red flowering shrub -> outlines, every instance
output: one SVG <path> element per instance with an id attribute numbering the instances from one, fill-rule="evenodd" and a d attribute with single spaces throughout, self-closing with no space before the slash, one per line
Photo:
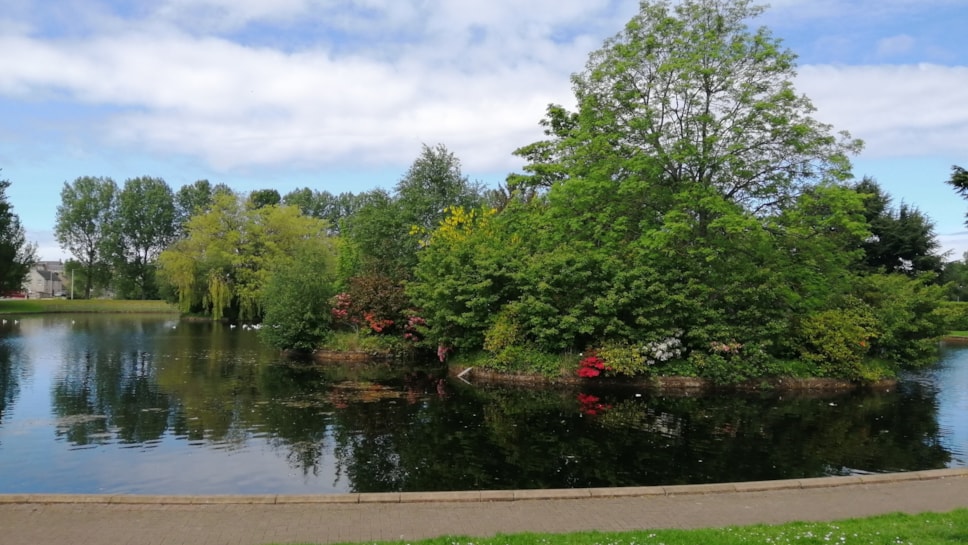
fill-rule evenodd
<path id="1" fill-rule="evenodd" d="M 377 333 L 381 332 L 385 329 L 393 325 L 395 321 L 388 319 L 379 319 L 375 317 L 373 313 L 367 311 L 364 315 L 364 319 L 370 329 Z"/>
<path id="2" fill-rule="evenodd" d="M 354 328 L 362 326 L 377 334 L 400 334 L 400 328 L 394 325 L 403 323 L 410 306 L 409 300 L 404 293 L 402 284 L 389 277 L 377 274 L 371 274 L 350 278 L 346 291 L 337 295 L 331 300 L 331 315 L 336 323 Z"/>
<path id="3" fill-rule="evenodd" d="M 584 378 L 593 378 L 601 375 L 604 370 L 609 370 L 604 361 L 600 358 L 594 355 L 590 355 L 581 360 L 579 364 L 578 376 Z"/>

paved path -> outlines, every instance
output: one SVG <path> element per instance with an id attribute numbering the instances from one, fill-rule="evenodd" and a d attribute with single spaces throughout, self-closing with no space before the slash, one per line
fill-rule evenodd
<path id="1" fill-rule="evenodd" d="M 4 545 L 196 545 L 290 543 L 327 543 L 424 538 L 445 535 L 489 536 L 497 533 L 536 532 L 565 532 L 583 530 L 621 531 L 634 529 L 715 527 L 800 520 L 832 520 L 895 512 L 942 512 L 968 507 L 968 468 L 897 474 L 714 485 L 567 490 L 391 494 L 353 494 L 303 497 L 289 496 L 158 497 L 140 496 L 56 496 L 0 495 L 0 542 Z"/>

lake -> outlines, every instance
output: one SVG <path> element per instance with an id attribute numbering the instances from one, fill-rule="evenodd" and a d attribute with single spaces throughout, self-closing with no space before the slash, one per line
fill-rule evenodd
<path id="1" fill-rule="evenodd" d="M 176 317 L 91 314 L 8 317 L 0 329 L 0 493 L 209 494 L 321 494 L 360 492 L 623 486 L 724 482 L 931 469 L 968 466 L 968 347 L 943 346 L 937 366 L 907 377 L 892 391 L 830 394 L 672 395 L 632 389 L 576 388 L 543 389 L 469 384 L 448 377 L 439 364 L 311 364 L 288 361 L 259 342 L 257 332 L 218 323 L 179 321 Z"/>

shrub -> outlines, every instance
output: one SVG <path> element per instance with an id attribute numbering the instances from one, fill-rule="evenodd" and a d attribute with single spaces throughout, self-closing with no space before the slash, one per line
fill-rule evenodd
<path id="1" fill-rule="evenodd" d="M 820 376 L 853 379 L 859 378 L 861 365 L 870 348 L 876 329 L 877 323 L 868 307 L 855 299 L 851 305 L 845 308 L 830 309 L 814 313 L 803 320 L 800 325 L 800 336 L 801 340 L 800 353 L 802 358 L 816 365 Z"/>

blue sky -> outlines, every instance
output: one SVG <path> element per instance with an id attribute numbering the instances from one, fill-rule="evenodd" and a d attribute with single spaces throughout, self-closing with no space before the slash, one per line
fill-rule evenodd
<path id="1" fill-rule="evenodd" d="M 617 32 L 639 8 L 636 0 L 342 0 L 4 0 L 0 21 L 0 176 L 13 182 L 7 194 L 44 259 L 67 258 L 51 235 L 61 187 L 81 175 L 109 176 L 119 183 L 142 174 L 164 178 L 173 188 L 205 178 L 244 191 L 273 187 L 283 193 L 301 187 L 340 192 L 392 187 L 419 153 L 421 144 L 443 143 L 461 159 L 465 175 L 495 185 L 522 165 L 510 152 L 543 136 L 538 124 L 548 103 L 573 104 L 569 76 L 584 67 L 588 54 Z M 934 220 L 941 244 L 957 258 L 968 249 L 968 231 L 963 224 L 968 205 L 945 184 L 953 163 L 968 167 L 968 4 L 963 0 L 775 0 L 760 21 L 800 56 L 797 88 L 817 105 L 815 117 L 866 141 L 866 149 L 854 160 L 855 176 L 874 176 L 895 200 L 917 206 Z"/>

